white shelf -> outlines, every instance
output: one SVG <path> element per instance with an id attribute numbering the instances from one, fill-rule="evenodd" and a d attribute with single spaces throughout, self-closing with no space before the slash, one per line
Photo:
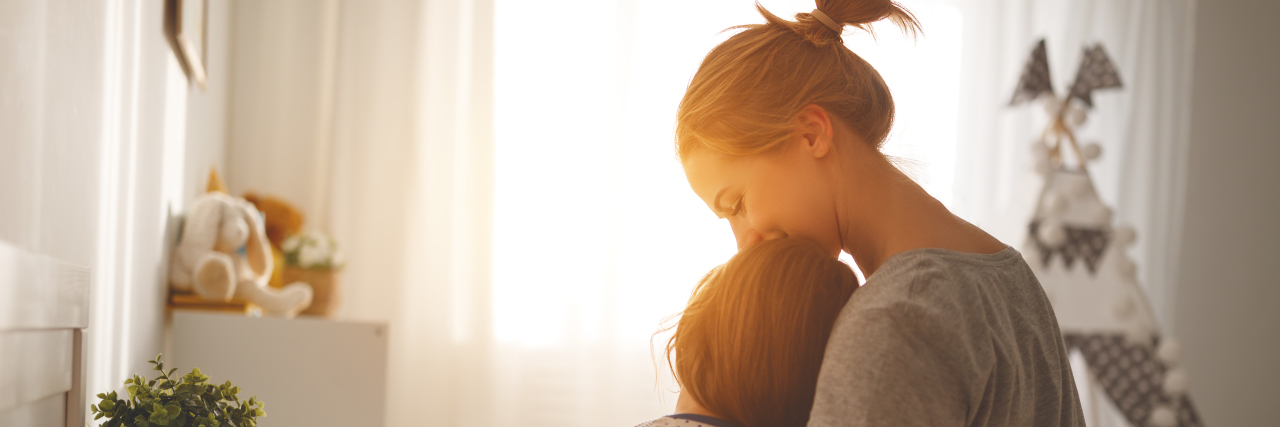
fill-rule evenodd
<path id="1" fill-rule="evenodd" d="M 388 330 L 386 324 L 327 320 L 302 317 L 294 319 L 254 318 L 239 315 L 177 310 L 173 313 L 172 355 L 165 355 L 166 369 L 177 367 L 179 376 L 197 366 L 217 384 L 229 380 L 241 389 L 240 398 L 245 399 L 257 395 L 266 405 L 267 416 L 259 419 L 260 427 L 314 426 L 380 426 L 384 425 Z"/>

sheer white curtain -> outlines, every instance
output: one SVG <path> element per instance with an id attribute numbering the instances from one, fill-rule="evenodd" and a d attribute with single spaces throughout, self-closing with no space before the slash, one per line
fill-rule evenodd
<path id="1" fill-rule="evenodd" d="M 711 2 L 657 1 L 496 1 L 495 147 L 496 163 L 494 282 L 494 330 L 496 335 L 499 425 L 632 425 L 668 413 L 674 402 L 673 387 L 662 363 L 657 371 L 649 350 L 650 337 L 662 318 L 680 310 L 694 284 L 709 268 L 727 259 L 735 250 L 730 230 L 715 219 L 687 186 L 674 156 L 672 134 L 675 106 L 702 56 L 718 41 L 717 31 L 751 19 L 749 6 L 734 8 Z"/>
<path id="2" fill-rule="evenodd" d="M 347 242 L 350 294 L 343 316 L 390 321 L 391 328 L 388 382 L 388 426 L 450 425 L 495 425 L 490 372 L 493 360 L 490 282 L 491 267 L 493 158 L 492 147 L 492 2 L 487 0 L 342 2 L 337 18 L 337 34 L 328 209 L 328 222 L 340 242 Z"/>
<path id="3" fill-rule="evenodd" d="M 275 0 L 270 2 L 242 1 L 235 3 L 234 83 L 229 124 L 229 184 L 236 193 L 248 190 L 285 197 L 305 209 L 309 226 L 330 231 L 348 256 L 340 318 L 389 322 L 391 328 L 386 417 L 388 426 L 455 425 L 494 425 L 489 373 L 491 351 L 490 262 L 492 219 L 492 2 L 485 0 L 375 0 L 345 1 Z"/>

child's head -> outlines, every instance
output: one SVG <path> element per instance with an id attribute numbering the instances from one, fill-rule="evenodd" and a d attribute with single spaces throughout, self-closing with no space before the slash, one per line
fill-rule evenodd
<path id="1" fill-rule="evenodd" d="M 829 256 L 814 242 L 798 238 L 780 238 L 754 244 L 743 249 L 727 263 L 707 274 L 696 288 L 667 347 L 668 362 L 674 356 L 674 370 L 685 394 L 718 416 L 745 426 L 803 426 L 808 419 L 825 346 L 835 318 L 858 285 L 856 277 L 849 266 Z"/>

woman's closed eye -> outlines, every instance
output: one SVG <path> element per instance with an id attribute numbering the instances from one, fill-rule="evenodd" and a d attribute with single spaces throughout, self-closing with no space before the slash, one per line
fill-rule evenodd
<path id="1" fill-rule="evenodd" d="M 740 215 L 744 210 L 744 203 L 745 195 L 741 193 L 738 194 L 738 198 L 732 205 L 727 207 L 723 204 L 723 200 L 728 199 L 725 196 L 728 188 L 719 190 L 710 204 L 709 204 L 716 216 L 722 219 Z"/>

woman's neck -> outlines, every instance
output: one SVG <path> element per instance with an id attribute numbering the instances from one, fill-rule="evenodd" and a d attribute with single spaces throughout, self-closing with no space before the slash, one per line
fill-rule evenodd
<path id="1" fill-rule="evenodd" d="M 678 397 L 675 409 L 675 414 L 689 414 L 702 415 L 720 419 L 722 417 L 708 410 L 686 393 L 682 392 Z"/>
<path id="2" fill-rule="evenodd" d="M 852 256 L 865 277 L 869 277 L 882 266 L 887 259 L 898 253 L 919 248 L 940 248 L 973 253 L 994 253 L 1004 249 L 1005 245 L 982 230 L 952 214 L 946 207 L 877 152 L 868 148 L 861 150 L 846 160 L 848 179 L 842 179 L 846 184 L 840 190 L 841 207 L 845 211 L 839 212 L 843 249 Z"/>

